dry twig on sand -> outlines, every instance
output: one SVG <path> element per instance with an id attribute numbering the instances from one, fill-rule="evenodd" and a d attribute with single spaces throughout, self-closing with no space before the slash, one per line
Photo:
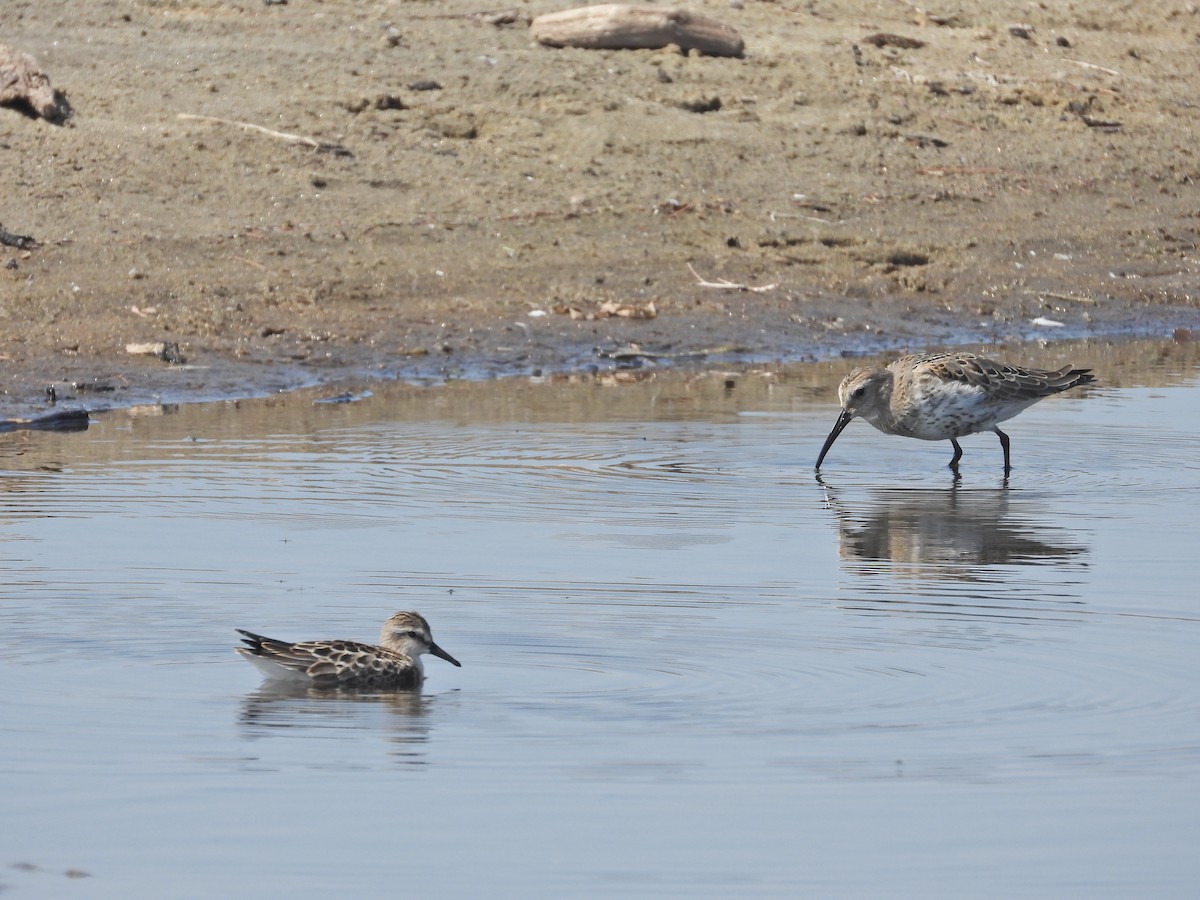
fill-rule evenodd
<path id="1" fill-rule="evenodd" d="M 177 118 L 185 120 L 206 122 L 216 124 L 228 125 L 264 134 L 271 137 L 291 143 L 301 143 L 309 146 L 320 152 L 326 152 L 341 156 L 352 156 L 351 152 L 341 144 L 319 141 L 309 137 L 272 130 L 256 124 L 203 115 L 184 113 L 178 113 Z"/>
<path id="2" fill-rule="evenodd" d="M 1082 67 L 1102 72 L 1115 77 L 1120 77 L 1120 72 L 1116 70 L 1095 64 L 1080 60 L 1070 59 L 1064 59 L 1066 61 Z"/>
<path id="3" fill-rule="evenodd" d="M 735 283 L 722 278 L 715 282 L 708 281 L 698 274 L 690 262 L 686 264 L 689 270 L 696 279 L 698 286 L 706 288 L 730 290 L 761 293 L 773 290 L 778 287 L 778 283 L 773 283 L 761 286 L 753 286 L 741 283 Z"/>

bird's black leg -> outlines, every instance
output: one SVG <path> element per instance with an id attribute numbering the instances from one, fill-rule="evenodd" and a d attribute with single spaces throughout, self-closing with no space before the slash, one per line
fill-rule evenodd
<path id="1" fill-rule="evenodd" d="M 1007 434 L 995 427 L 994 431 L 998 436 L 1003 450 L 1004 464 L 1004 473 L 1006 476 L 1011 472 L 1010 455 L 1010 440 Z"/>
<path id="2" fill-rule="evenodd" d="M 956 438 L 952 438 L 950 439 L 955 451 L 949 466 L 952 470 L 957 470 L 959 461 L 963 455 L 963 451 Z"/>

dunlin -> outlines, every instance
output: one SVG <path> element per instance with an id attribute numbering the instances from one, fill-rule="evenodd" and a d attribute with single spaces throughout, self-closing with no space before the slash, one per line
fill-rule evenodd
<path id="1" fill-rule="evenodd" d="M 942 353 L 902 357 L 884 368 L 870 367 L 855 369 L 839 385 L 839 398 L 843 408 L 816 461 L 817 470 L 836 439 L 853 419 L 861 416 L 881 432 L 927 440 L 950 440 L 955 450 L 949 466 L 956 471 L 963 452 L 957 438 L 984 431 L 996 432 L 1003 450 L 1005 475 L 1011 471 L 1009 437 L 996 425 L 1013 417 L 1043 398 L 1095 380 L 1090 369 L 1077 369 L 1070 366 L 1054 371 L 1030 369 L 995 361 L 968 353 Z"/>
<path id="2" fill-rule="evenodd" d="M 420 656 L 429 652 L 457 666 L 462 665 L 433 641 L 428 622 L 417 612 L 399 612 L 389 618 L 382 628 L 379 646 L 344 640 L 323 640 L 292 643 L 276 640 L 237 628 L 247 646 L 234 648 L 266 676 L 267 680 L 320 687 L 342 687 L 388 689 L 405 689 L 418 687 L 423 682 L 424 674 Z"/>

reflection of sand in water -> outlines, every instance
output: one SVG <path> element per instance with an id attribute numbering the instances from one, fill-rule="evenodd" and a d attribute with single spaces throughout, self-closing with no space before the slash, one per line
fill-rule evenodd
<path id="1" fill-rule="evenodd" d="M 965 491 L 955 488 L 939 490 L 878 490 L 863 509 L 853 509 L 827 488 L 829 501 L 838 518 L 839 554 L 849 571 L 863 573 L 878 571 L 871 563 L 883 560 L 894 564 L 891 573 L 903 577 L 982 578 L 985 574 L 977 569 L 1010 564 L 1037 564 L 1052 560 L 1065 560 L 1085 552 L 1087 548 L 1056 539 L 1058 530 L 1047 514 L 1040 513 L 1031 502 L 1024 502 L 1006 489 Z"/>
<path id="2" fill-rule="evenodd" d="M 248 739 L 261 739 L 289 730 L 293 737 L 302 731 L 315 732 L 333 729 L 376 730 L 389 742 L 395 745 L 391 753 L 404 763 L 423 763 L 424 745 L 429 739 L 431 727 L 426 717 L 436 703 L 436 698 L 424 696 L 419 690 L 384 692 L 371 692 L 344 690 L 323 690 L 302 686 L 267 685 L 245 697 L 239 719 L 241 730 Z M 387 713 L 387 718 L 377 717 L 378 710 Z"/>

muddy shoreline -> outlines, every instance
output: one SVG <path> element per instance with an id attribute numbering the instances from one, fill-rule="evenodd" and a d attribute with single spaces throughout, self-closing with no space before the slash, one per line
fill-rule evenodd
<path id="1" fill-rule="evenodd" d="M 375 379 L 424 381 L 653 366 L 702 367 L 826 359 L 889 350 L 1143 336 L 1167 339 L 1200 328 L 1200 166 L 1193 138 L 1200 78 L 1193 64 L 1200 14 L 1185 4 L 1080 4 L 1067 10 L 966 1 L 932 19 L 901 3 L 695 3 L 691 8 L 735 27 L 747 42 L 744 58 L 713 58 L 671 49 L 634 51 L 552 50 L 530 40 L 529 17 L 567 5 L 530 2 L 499 18 L 469 3 L 300 2 L 278 5 L 142 0 L 112 3 L 12 2 L 0 40 L 36 57 L 75 111 L 64 127 L 0 107 L 0 148 L 7 167 L 0 226 L 38 240 L 32 249 L 0 247 L 0 416 L 46 409 L 48 395 L 94 408 L 254 395 Z M 870 41 L 877 34 L 901 34 L 908 42 Z"/>

